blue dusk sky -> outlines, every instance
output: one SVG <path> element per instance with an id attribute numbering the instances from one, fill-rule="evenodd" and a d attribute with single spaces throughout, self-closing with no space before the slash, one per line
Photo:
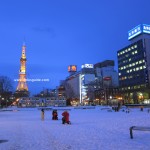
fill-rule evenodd
<path id="1" fill-rule="evenodd" d="M 59 85 L 60 80 L 64 79 L 69 75 L 67 71 L 68 65 L 77 65 L 77 69 L 80 70 L 82 64 L 89 63 L 94 64 L 103 61 L 107 59 L 111 60 L 115 60 L 115 68 L 117 71 L 117 51 L 130 43 L 128 40 L 128 31 L 141 23 L 150 24 L 150 15 L 149 10 L 150 4 L 150 0 L 0 0 L 0 71 L 0 75 L 5 75 L 13 79 L 14 91 L 18 83 L 14 81 L 19 75 L 21 51 L 24 40 L 26 44 L 27 68 L 27 79 L 49 79 L 49 82 L 28 82 L 28 87 L 32 94 L 38 93 L 40 91 L 47 88 L 54 88 Z"/>

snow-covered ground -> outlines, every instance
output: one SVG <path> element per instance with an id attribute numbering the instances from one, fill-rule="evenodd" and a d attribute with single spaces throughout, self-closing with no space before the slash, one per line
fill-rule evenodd
<path id="1" fill-rule="evenodd" d="M 131 113 L 119 112 L 109 112 L 106 110 L 101 110 L 102 107 L 97 107 L 94 109 L 75 109 L 72 107 L 70 111 L 70 119 L 72 123 L 71 125 L 62 125 L 61 122 L 62 115 L 63 110 L 58 110 L 58 114 L 59 120 L 55 121 L 51 119 L 51 115 L 52 111 L 45 111 L 45 120 L 41 122 L 41 112 L 36 108 L 16 108 L 20 111 L 0 111 L 0 150 L 150 150 L 150 131 L 133 131 L 134 138 L 130 139 L 129 131 L 129 127 L 134 125 L 141 126 L 150 126 L 150 113 L 147 112 L 145 108 L 143 112 L 138 109 L 131 109 Z M 14 107 L 9 109 L 15 109 Z"/>

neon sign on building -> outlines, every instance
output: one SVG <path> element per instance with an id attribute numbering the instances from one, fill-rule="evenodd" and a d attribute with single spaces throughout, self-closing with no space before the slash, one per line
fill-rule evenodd
<path id="1" fill-rule="evenodd" d="M 137 26 L 129 31 L 128 32 L 128 40 L 130 40 L 139 35 L 142 33 L 146 33 L 150 34 L 150 25 L 145 24 L 141 24 Z"/>

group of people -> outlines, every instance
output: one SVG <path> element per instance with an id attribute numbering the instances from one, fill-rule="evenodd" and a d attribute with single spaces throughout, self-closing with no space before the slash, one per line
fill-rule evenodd
<path id="1" fill-rule="evenodd" d="M 69 120 L 69 115 L 68 111 L 65 110 L 62 114 L 62 124 L 68 123 L 66 124 L 71 124 L 71 122 Z M 58 115 L 57 110 L 53 110 L 52 113 L 52 120 L 58 120 Z M 41 120 L 44 120 L 45 113 L 43 107 L 41 110 Z"/>

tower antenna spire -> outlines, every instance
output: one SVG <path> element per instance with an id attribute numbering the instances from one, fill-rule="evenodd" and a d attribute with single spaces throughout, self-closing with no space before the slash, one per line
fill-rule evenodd
<path id="1" fill-rule="evenodd" d="M 23 42 L 23 46 L 27 45 L 26 44 L 26 40 L 24 35 Z"/>

